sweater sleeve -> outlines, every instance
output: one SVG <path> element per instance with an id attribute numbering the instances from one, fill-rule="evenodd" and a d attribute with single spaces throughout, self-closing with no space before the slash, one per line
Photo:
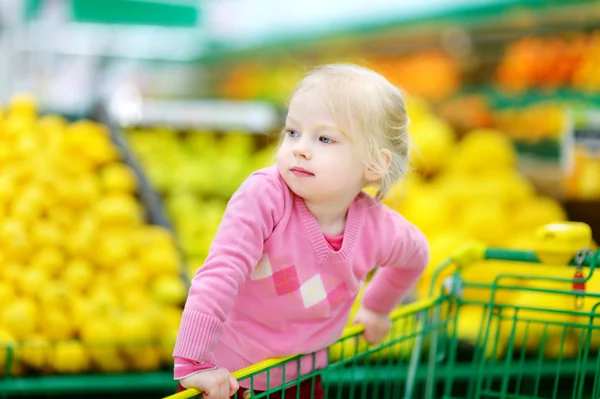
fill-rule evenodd
<path id="1" fill-rule="evenodd" d="M 429 261 L 429 245 L 425 236 L 420 230 L 395 211 L 386 208 L 386 211 L 377 223 L 381 227 L 376 230 L 380 233 L 379 242 L 383 245 L 378 269 L 369 283 L 365 288 L 362 305 L 371 310 L 383 313 L 389 313 L 395 308 L 414 286 L 424 271 Z"/>
<path id="2" fill-rule="evenodd" d="M 173 356 L 194 360 L 198 362 L 214 363 L 211 353 L 222 331 L 223 325 L 236 299 L 239 286 L 244 283 L 262 256 L 264 243 L 270 236 L 283 214 L 284 200 L 284 188 L 281 181 L 274 176 L 261 173 L 254 173 L 245 181 L 230 199 L 204 265 L 200 267 L 192 281 L 183 313 L 174 350 Z"/>

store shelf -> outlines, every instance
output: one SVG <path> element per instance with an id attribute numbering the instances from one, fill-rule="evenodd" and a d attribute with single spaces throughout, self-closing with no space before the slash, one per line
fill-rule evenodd
<path id="1" fill-rule="evenodd" d="M 493 109 L 516 108 L 521 108 L 541 103 L 554 102 L 569 104 L 580 104 L 600 106 L 600 93 L 586 93 L 574 90 L 562 88 L 554 90 L 528 90 L 523 92 L 511 93 L 502 90 L 490 85 L 488 86 L 483 86 L 465 87 L 458 93 L 452 97 L 458 97 L 468 95 L 473 95 L 482 96 Z"/>
<path id="2" fill-rule="evenodd" d="M 370 48 L 378 47 L 372 43 L 377 42 L 393 46 L 398 52 L 405 46 L 414 46 L 416 37 L 429 35 L 436 45 L 440 44 L 440 33 L 451 27 L 473 32 L 474 40 L 481 40 L 483 31 L 494 37 L 517 37 L 521 34 L 569 28 L 585 28 L 586 24 L 600 22 L 600 4 L 591 0 L 560 1 L 556 0 L 490 0 L 486 1 L 457 1 L 449 2 L 439 1 L 434 4 L 427 2 L 414 2 L 404 3 L 392 12 L 382 13 L 373 18 L 366 17 L 343 23 L 315 23 L 308 29 L 295 29 L 291 26 L 281 31 L 265 30 L 264 35 L 254 34 L 250 38 L 210 40 L 204 53 L 197 61 L 208 63 L 215 63 L 233 60 L 238 62 L 241 57 L 250 56 L 258 54 L 262 57 L 273 53 L 285 56 L 292 50 L 309 50 L 318 47 L 322 48 L 331 45 L 369 43 Z M 432 41 L 420 45 L 430 46 Z"/>

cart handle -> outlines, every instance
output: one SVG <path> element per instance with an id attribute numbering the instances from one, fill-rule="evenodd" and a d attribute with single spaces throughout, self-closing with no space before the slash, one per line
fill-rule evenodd
<path id="1" fill-rule="evenodd" d="M 265 360 L 234 372 L 231 374 L 235 379 L 239 380 L 273 367 L 303 355 L 295 355 Z M 404 305 L 403 305 L 390 313 L 390 319 L 394 321 L 402 317 L 429 309 L 435 303 L 434 299 L 428 298 Z M 334 345 L 346 339 L 364 333 L 364 325 L 358 324 L 345 328 L 341 336 Z M 163 398 L 164 399 L 189 399 L 202 393 L 200 390 L 193 388 L 188 389 Z"/>

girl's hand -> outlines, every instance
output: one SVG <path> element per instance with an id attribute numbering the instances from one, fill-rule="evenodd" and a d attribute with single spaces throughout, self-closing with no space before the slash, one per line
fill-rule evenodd
<path id="1" fill-rule="evenodd" d="M 195 388 L 201 391 L 204 399 L 227 399 L 236 393 L 239 388 L 239 385 L 236 379 L 224 368 L 217 368 L 217 369 L 199 372 L 179 381 L 184 388 Z"/>
<path id="2" fill-rule="evenodd" d="M 354 318 L 354 324 L 360 324 L 364 326 L 365 330 L 363 334 L 364 339 L 371 345 L 374 345 L 380 342 L 390 331 L 392 324 L 388 314 L 380 313 L 367 309 L 361 306 L 357 311 Z"/>

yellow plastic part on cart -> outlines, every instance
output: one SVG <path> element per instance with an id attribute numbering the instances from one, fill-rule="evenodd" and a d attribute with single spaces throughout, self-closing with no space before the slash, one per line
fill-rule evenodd
<path id="1" fill-rule="evenodd" d="M 558 265 L 566 264 L 582 249 L 589 248 L 592 244 L 592 235 L 590 226 L 584 223 L 578 222 L 562 222 L 545 225 L 539 228 L 535 237 L 535 251 L 538 258 L 542 263 Z"/>

